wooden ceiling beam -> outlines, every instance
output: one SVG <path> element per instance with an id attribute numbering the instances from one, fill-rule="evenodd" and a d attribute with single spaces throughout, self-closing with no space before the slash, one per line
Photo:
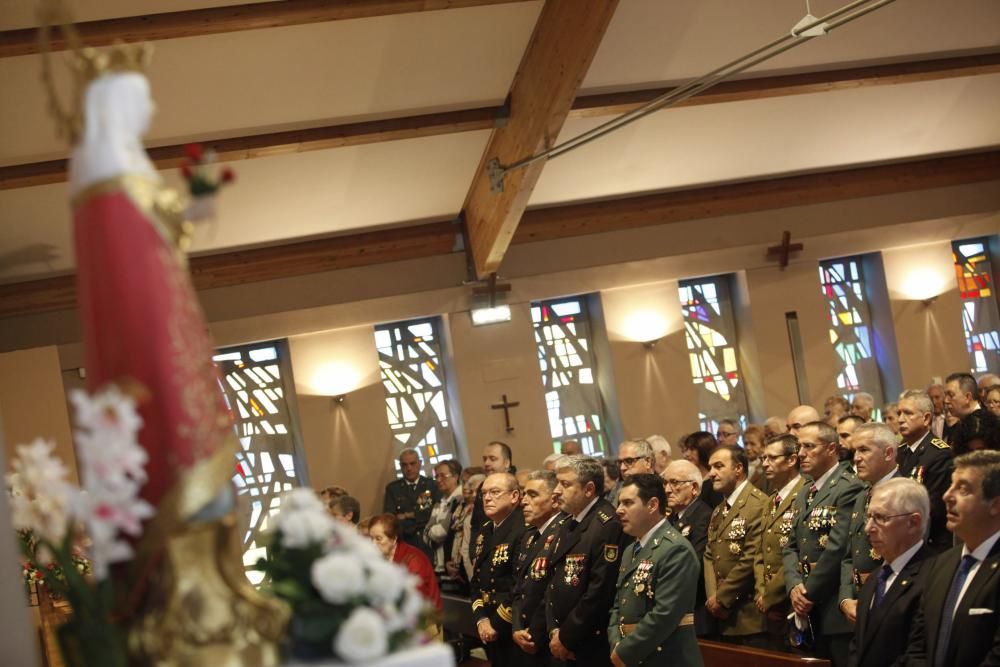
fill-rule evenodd
<path id="1" fill-rule="evenodd" d="M 508 96 L 511 112 L 507 123 L 493 132 L 474 176 L 462 210 L 477 275 L 482 279 L 496 271 L 512 238 L 544 165 L 544 160 L 506 174 L 499 190 L 494 187 L 490 172 L 490 164 L 511 165 L 553 145 L 569 113 L 579 88 L 617 7 L 619 0 L 546 0 L 515 76 Z"/>
<path id="2" fill-rule="evenodd" d="M 117 40 L 128 42 L 141 42 L 219 34 L 233 32 L 429 11 L 525 2 L 530 0 L 274 0 L 267 2 L 181 11 L 81 22 L 75 25 L 87 46 L 106 46 Z M 39 52 L 36 28 L 0 31 L 0 58 L 34 54 Z M 62 50 L 68 47 L 59 34 L 53 37 L 52 50 Z"/>
<path id="3" fill-rule="evenodd" d="M 496 124 L 498 108 L 482 108 L 335 125 L 306 129 L 266 133 L 223 139 L 208 139 L 200 142 L 216 151 L 220 162 L 231 162 L 262 157 L 448 134 L 493 128 Z M 0 167 L 0 190 L 28 187 L 61 182 L 67 178 L 67 159 Z M 158 169 L 178 168 L 185 161 L 184 144 L 148 148 L 148 154 Z"/>
<path id="4" fill-rule="evenodd" d="M 1000 181 L 1000 149 L 990 152 L 755 181 L 531 210 L 525 213 L 512 242 L 519 244 L 730 215 L 989 181 Z M 202 290 L 298 276 L 325 271 L 454 253 L 457 229 L 451 221 L 427 224 L 195 257 L 190 262 L 195 288 Z M 76 299 L 73 275 L 51 278 L 0 285 L 0 318 L 73 308 Z"/>
<path id="5" fill-rule="evenodd" d="M 228 162 L 268 156 L 488 129 L 494 128 L 500 110 L 494 106 L 473 109 L 426 114 L 297 130 L 265 133 L 225 139 L 205 139 L 201 142 L 218 151 L 221 161 Z M 1000 72 L 1000 52 L 984 54 L 790 75 L 774 76 L 725 82 L 702 94 L 687 100 L 678 106 L 696 106 L 882 85 L 893 85 L 968 76 L 976 76 Z M 590 117 L 624 113 L 636 108 L 669 90 L 664 87 L 620 93 L 579 96 L 573 104 L 569 117 Z M 66 159 L 0 167 L 0 190 L 19 188 L 62 182 L 66 177 Z M 183 143 L 148 149 L 157 168 L 166 169 L 179 166 L 183 158 Z"/>

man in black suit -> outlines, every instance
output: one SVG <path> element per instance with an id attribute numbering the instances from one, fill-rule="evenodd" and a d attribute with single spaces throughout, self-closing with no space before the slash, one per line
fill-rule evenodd
<path id="1" fill-rule="evenodd" d="M 865 530 L 871 544 L 884 558 L 884 563 L 862 586 L 858 599 L 855 631 L 850 644 L 849 667 L 882 667 L 895 664 L 906 653 L 909 629 L 920 603 L 924 587 L 925 566 L 931 562 L 931 552 L 924 545 L 924 536 L 929 519 L 929 499 L 926 489 L 914 480 L 895 477 L 880 484 L 874 489 L 866 511 Z"/>
<path id="2" fill-rule="evenodd" d="M 695 631 L 698 636 L 714 635 L 715 620 L 708 614 L 705 605 L 706 597 L 704 583 L 703 558 L 707 543 L 707 532 L 713 509 L 699 498 L 702 486 L 702 476 L 698 467 L 689 461 L 681 459 L 671 462 L 662 474 L 669 511 L 669 521 L 683 537 L 689 541 L 694 549 L 699 563 L 699 584 L 696 592 L 695 617 Z"/>
<path id="3" fill-rule="evenodd" d="M 945 405 L 948 411 L 954 416 L 963 419 L 970 415 L 983 413 L 983 409 L 979 402 L 979 387 L 974 377 L 968 373 L 959 372 L 951 374 L 946 378 L 945 389 Z M 950 444 L 955 445 L 954 438 L 959 429 L 953 427 L 949 430 Z"/>
<path id="4" fill-rule="evenodd" d="M 907 664 L 934 667 L 969 667 L 1000 664 L 1000 451 L 982 450 L 956 457 L 951 485 L 945 494 L 948 527 L 962 544 L 937 557 L 927 575 L 923 598 L 914 622 L 907 657 Z"/>
<path id="5" fill-rule="evenodd" d="M 933 400 L 926 392 L 911 390 L 905 392 L 898 402 L 900 435 L 902 439 L 897 452 L 899 476 L 913 478 L 927 488 L 931 502 L 930 531 L 926 544 L 933 552 L 940 553 L 954 546 L 952 536 L 947 528 L 943 496 L 950 484 L 953 465 L 953 450 L 946 442 L 934 436 L 931 430 L 933 414 Z"/>
<path id="6" fill-rule="evenodd" d="M 525 530 L 525 525 L 521 507 L 520 489 L 514 476 L 508 473 L 497 473 L 486 478 L 481 487 L 486 515 L 489 519 L 483 527 L 477 539 L 476 557 L 471 585 L 472 611 L 477 623 L 477 630 L 492 665 L 502 667 L 516 664 L 516 653 L 512 637 L 512 602 L 515 579 L 516 552 Z"/>
<path id="7" fill-rule="evenodd" d="M 528 667 L 540 667 L 548 664 L 549 658 L 544 601 L 544 597 L 551 572 L 550 563 L 552 549 L 556 535 L 568 517 L 558 510 L 553 494 L 556 484 L 555 472 L 543 471 L 531 471 L 524 485 L 522 504 L 524 518 L 528 526 L 518 551 L 515 573 L 516 578 L 513 601 L 513 639 L 517 647 L 516 655 L 518 664 Z"/>
<path id="8" fill-rule="evenodd" d="M 555 494 L 562 510 L 570 516 L 555 539 L 551 559 L 551 575 L 545 597 L 546 619 L 550 650 L 554 665 L 598 666 L 607 667 L 610 663 L 611 650 L 608 643 L 607 628 L 616 590 L 623 546 L 632 539 L 625 535 L 612 505 L 601 498 L 604 480 L 603 465 L 593 457 L 571 456 L 560 459 L 556 469 L 557 483 Z"/>

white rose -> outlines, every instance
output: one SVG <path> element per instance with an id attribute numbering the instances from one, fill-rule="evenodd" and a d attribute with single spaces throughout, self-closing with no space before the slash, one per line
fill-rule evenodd
<path id="1" fill-rule="evenodd" d="M 372 661 L 385 655 L 388 648 L 388 638 L 381 615 L 371 609 L 362 607 L 354 610 L 348 619 L 341 627 L 333 643 L 333 647 L 338 656 L 350 663 L 359 663 Z"/>
<path id="2" fill-rule="evenodd" d="M 405 594 L 400 608 L 400 612 L 407 627 L 411 628 L 415 626 L 426 604 L 425 599 L 414 585 L 405 589 Z"/>
<path id="3" fill-rule="evenodd" d="M 390 604 L 395 605 L 399 600 L 407 580 L 407 571 L 397 564 L 382 560 L 365 563 L 368 571 L 367 586 L 367 592 L 375 605 L 385 605 Z"/>
<path id="4" fill-rule="evenodd" d="M 350 599 L 363 593 L 365 588 L 364 570 L 361 562 L 354 554 L 344 553 L 332 553 L 314 561 L 311 567 L 311 581 L 315 587 L 326 601 L 335 604 L 341 604 L 346 602 Z"/>
<path id="5" fill-rule="evenodd" d="M 318 498 L 313 490 L 307 487 L 302 487 L 290 491 L 282 496 L 282 509 L 296 511 L 302 510 L 326 513 L 327 510 L 323 502 Z"/>
<path id="6" fill-rule="evenodd" d="M 305 548 L 313 544 L 324 543 L 329 539 L 331 533 L 334 519 L 324 512 L 300 511 L 285 509 L 276 516 L 276 525 L 281 534 L 281 543 L 287 548 Z"/>

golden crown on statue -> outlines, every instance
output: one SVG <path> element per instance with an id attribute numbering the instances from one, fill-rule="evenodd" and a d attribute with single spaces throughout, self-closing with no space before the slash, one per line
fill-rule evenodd
<path id="1" fill-rule="evenodd" d="M 43 58 L 42 77 L 48 94 L 50 111 L 57 121 L 59 131 L 74 145 L 79 139 L 83 121 L 83 94 L 90 82 L 106 74 L 131 72 L 144 73 L 151 59 L 152 47 L 148 44 L 131 45 L 118 42 L 103 50 L 84 46 L 69 11 L 62 0 L 42 0 L 38 12 L 39 24 L 38 43 Z M 72 53 L 69 63 L 73 73 L 74 94 L 71 109 L 65 110 L 60 102 L 52 72 L 51 52 L 66 48 Z M 52 39 L 52 32 L 55 27 L 61 31 L 62 39 Z"/>

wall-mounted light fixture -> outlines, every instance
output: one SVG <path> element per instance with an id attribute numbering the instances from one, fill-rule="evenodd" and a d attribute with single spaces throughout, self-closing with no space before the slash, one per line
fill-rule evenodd
<path id="1" fill-rule="evenodd" d="M 652 310 L 641 310 L 632 313 L 625 319 L 624 330 L 627 337 L 642 344 L 648 350 L 652 350 L 656 345 L 669 331 L 669 325 L 667 317 L 662 313 Z"/>
<path id="2" fill-rule="evenodd" d="M 511 289 L 511 285 L 507 283 L 499 283 L 496 273 L 492 273 L 485 283 L 474 287 L 472 291 L 472 305 L 470 312 L 473 326 L 478 326 L 511 321 L 511 308 L 503 302 Z"/>
<path id="3" fill-rule="evenodd" d="M 332 397 L 332 402 L 334 406 L 342 406 L 346 399 L 346 394 L 341 394 Z"/>
<path id="4" fill-rule="evenodd" d="M 492 307 L 488 306 L 477 308 L 473 308 L 470 312 L 473 326 L 478 326 L 511 321 L 511 311 L 509 306 L 505 304 L 501 304 Z"/>

